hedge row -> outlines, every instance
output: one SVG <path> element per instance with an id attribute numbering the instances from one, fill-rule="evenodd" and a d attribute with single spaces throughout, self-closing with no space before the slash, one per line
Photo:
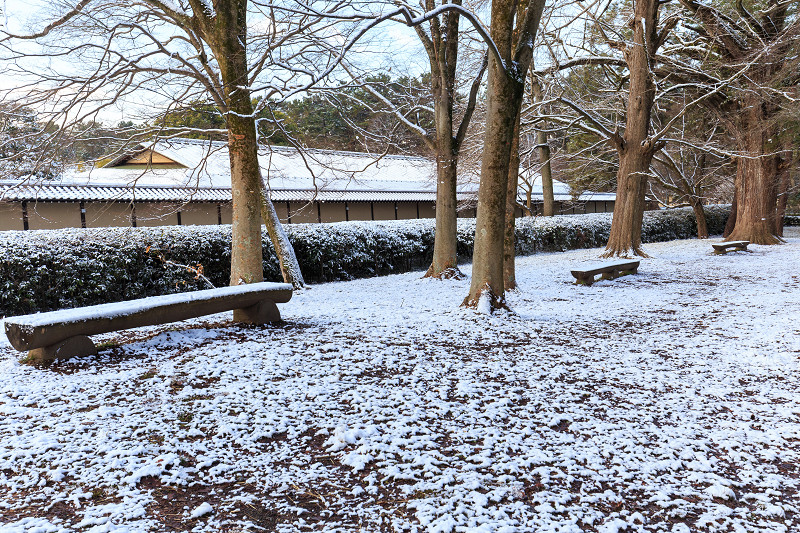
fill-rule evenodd
<path id="1" fill-rule="evenodd" d="M 193 272 L 178 265 L 201 266 L 204 275 L 216 286 L 227 285 L 229 277 L 231 238 L 230 226 L 169 226 L 150 228 L 111 228 L 0 232 L 0 315 L 14 315 L 207 288 L 207 284 Z M 366 277 L 426 268 L 431 261 L 434 238 L 434 220 L 426 220 L 290 225 L 287 229 L 306 280 L 311 283 Z M 589 214 L 538 218 L 522 218 L 517 221 L 517 247 L 519 255 L 602 246 L 607 241 L 612 214 Z M 648 243 L 696 236 L 695 220 L 690 208 L 646 213 L 642 239 Z M 467 260 L 471 256 L 475 219 L 459 219 L 458 251 L 461 258 Z M 280 281 L 280 274 L 276 258 L 265 234 L 264 259 L 265 280 Z M 729 211 L 725 206 L 708 207 L 709 230 L 712 234 L 721 233 Z"/>

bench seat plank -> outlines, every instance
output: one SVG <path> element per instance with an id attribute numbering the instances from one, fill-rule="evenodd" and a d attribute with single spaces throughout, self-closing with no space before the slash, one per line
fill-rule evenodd
<path id="1" fill-rule="evenodd" d="M 586 285 L 591 285 L 595 280 L 596 274 L 602 274 L 603 279 L 612 279 L 628 273 L 636 273 L 641 262 L 637 260 L 632 261 L 628 260 L 614 262 L 600 263 L 585 265 L 583 268 L 571 270 L 571 274 L 576 278 L 576 283 Z"/>
<path id="2" fill-rule="evenodd" d="M 640 261 L 636 260 L 634 261 L 623 261 L 608 263 L 599 263 L 586 265 L 579 269 L 574 269 L 571 271 L 574 277 L 578 273 L 588 275 L 594 275 L 613 270 L 631 270 L 639 267 Z"/>
<path id="3" fill-rule="evenodd" d="M 169 323 L 221 312 L 252 307 L 266 300 L 276 303 L 287 303 L 293 294 L 291 284 L 264 282 L 144 298 L 140 299 L 7 318 L 5 322 L 6 334 L 11 345 L 21 352 L 53 345 L 78 335 L 86 336 L 139 327 Z"/>
<path id="4" fill-rule="evenodd" d="M 713 243 L 712 246 L 715 254 L 725 254 L 733 249 L 735 251 L 747 251 L 747 247 L 750 243 L 750 241 L 724 241 L 719 243 Z"/>

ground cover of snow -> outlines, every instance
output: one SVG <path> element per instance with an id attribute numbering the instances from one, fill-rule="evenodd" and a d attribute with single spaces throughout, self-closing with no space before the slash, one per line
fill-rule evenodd
<path id="1" fill-rule="evenodd" d="M 638 274 L 585 287 L 574 285 L 569 268 L 598 261 L 599 249 L 536 255 L 518 259 L 519 292 L 509 298 L 513 312 L 486 316 L 459 308 L 469 281 L 432 281 L 417 273 L 315 286 L 280 306 L 285 326 L 239 328 L 218 317 L 103 336 L 100 355 L 38 368 L 18 364 L 19 353 L 0 346 L 0 531 L 376 531 L 443 532 L 800 531 L 800 367 L 800 272 L 800 233 L 794 232 L 786 244 L 714 257 L 709 241 L 688 240 L 648 245 Z"/>

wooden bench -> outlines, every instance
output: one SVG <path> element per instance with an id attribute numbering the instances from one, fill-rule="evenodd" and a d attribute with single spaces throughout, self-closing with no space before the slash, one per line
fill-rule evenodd
<path id="1" fill-rule="evenodd" d="M 725 254 L 731 251 L 748 251 L 747 247 L 750 242 L 748 241 L 730 241 L 728 242 L 717 243 L 711 244 L 714 250 L 714 254 Z"/>
<path id="2" fill-rule="evenodd" d="M 600 274 L 602 279 L 613 279 L 625 275 L 637 273 L 640 261 L 636 260 L 634 261 L 621 261 L 588 265 L 581 269 L 577 269 L 571 270 L 571 273 L 576 279 L 577 284 L 588 286 L 595 282 L 595 276 Z"/>
<path id="3" fill-rule="evenodd" d="M 34 363 L 98 353 L 89 336 L 132 328 L 169 323 L 232 310 L 240 310 L 244 323 L 263 324 L 281 319 L 276 303 L 287 303 L 292 297 L 292 285 L 280 283 L 256 283 L 167 295 L 7 318 L 5 322 L 5 331 L 10 344 L 19 351 L 28 351 L 28 360 Z"/>

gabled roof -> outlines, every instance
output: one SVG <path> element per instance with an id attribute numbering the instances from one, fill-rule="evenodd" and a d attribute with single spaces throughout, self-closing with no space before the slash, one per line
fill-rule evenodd
<path id="1" fill-rule="evenodd" d="M 123 165 L 142 165 L 161 166 L 167 165 L 187 167 L 188 166 L 150 148 L 144 148 L 139 147 L 133 151 L 120 155 L 110 161 L 104 166 L 105 168 L 116 167 Z"/>

